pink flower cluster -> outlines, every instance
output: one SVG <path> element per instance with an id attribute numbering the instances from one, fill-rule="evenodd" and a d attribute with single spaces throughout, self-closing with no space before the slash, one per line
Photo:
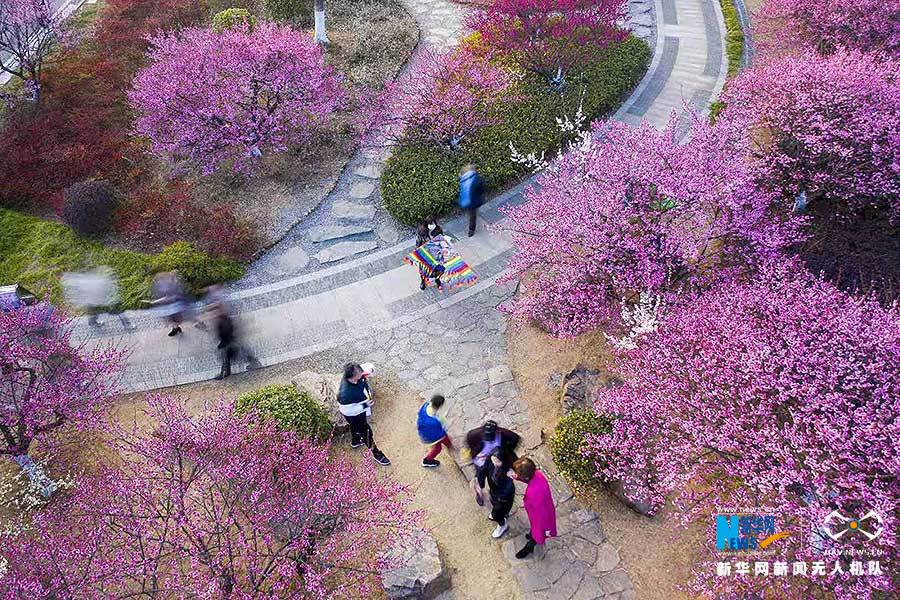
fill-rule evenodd
<path id="1" fill-rule="evenodd" d="M 238 170 L 245 169 L 260 155 L 282 151 L 291 145 L 306 142 L 315 130 L 327 124 L 330 116 L 343 105 L 345 94 L 339 75 L 324 63 L 322 50 L 309 35 L 286 26 L 262 22 L 251 29 L 236 27 L 217 33 L 208 29 L 190 28 L 151 37 L 150 64 L 135 76 L 129 98 L 137 113 L 135 132 L 150 139 L 154 152 L 176 160 L 187 160 L 209 174 L 227 160 Z"/>
<path id="2" fill-rule="evenodd" d="M 556 86 L 561 86 L 567 72 L 572 68 L 586 63 L 610 43 L 624 39 L 628 33 L 615 25 L 624 17 L 624 2 L 620 0 L 496 0 L 486 10 L 471 13 L 467 23 L 470 28 L 479 33 L 484 47 L 496 55 L 513 57 L 522 68 L 539 74 Z"/>
<path id="3" fill-rule="evenodd" d="M 672 494 L 685 521 L 715 512 L 715 506 L 773 507 L 786 518 L 795 541 L 780 550 L 798 554 L 808 551 L 809 528 L 821 523 L 833 509 L 857 517 L 872 509 L 885 519 L 884 533 L 872 542 L 858 537 L 833 546 L 845 557 L 854 550 L 884 551 L 890 562 L 897 559 L 895 517 L 900 498 L 900 484 L 896 476 L 900 463 L 898 404 L 900 388 L 900 307 L 883 308 L 872 298 L 851 298 L 792 262 L 763 267 L 761 274 L 749 282 L 734 282 L 692 297 L 669 314 L 662 329 L 645 336 L 636 349 L 621 353 L 616 365 L 625 378 L 623 386 L 600 391 L 595 410 L 615 416 L 612 434 L 594 436 L 589 445 L 601 478 L 623 480 L 632 495 L 661 507 Z M 889 576 L 864 578 L 838 573 L 812 584 L 834 591 L 838 599 L 871 598 L 874 590 L 894 590 Z M 697 591 L 716 598 L 724 588 L 731 593 L 774 585 L 771 579 L 749 578 L 739 581 L 701 577 Z M 802 577 L 782 581 L 776 596 L 782 598 L 812 598 Z"/>
<path id="4" fill-rule="evenodd" d="M 865 206 L 881 206 L 888 202 L 895 214 L 900 214 L 900 61 L 840 49 L 826 57 L 810 53 L 786 57 L 754 67 L 730 82 L 722 99 L 727 105 L 722 117 L 738 127 L 760 131 L 754 150 L 761 177 L 761 184 L 787 197 L 790 202 L 804 189 L 812 202 L 827 202 L 839 213 L 854 212 Z"/>
<path id="5" fill-rule="evenodd" d="M 376 476 L 371 463 L 355 464 L 347 458 L 330 454 L 329 449 L 260 421 L 252 415 L 237 417 L 229 404 L 210 405 L 205 415 L 192 419 L 178 401 L 162 397 L 150 398 L 151 429 L 114 428 L 111 435 L 116 456 L 112 463 L 83 478 L 69 496 L 52 503 L 34 516 L 33 532 L 2 540 L 9 571 L 3 582 L 13 597 L 73 597 L 99 600 L 114 597 L 140 596 L 242 598 L 305 597 L 326 599 L 368 595 L 373 573 L 386 563 L 379 550 L 415 523 L 408 506 L 409 496 L 400 485 Z"/>
<path id="6" fill-rule="evenodd" d="M 388 84 L 382 92 L 373 98 L 366 98 L 360 104 L 359 128 L 366 143 L 377 144 L 398 142 L 431 145 L 450 151 L 456 150 L 462 142 L 480 129 L 500 122 L 503 105 L 516 99 L 508 90 L 513 83 L 511 74 L 472 52 L 470 48 L 464 46 L 450 52 L 440 53 L 430 49 L 424 49 L 417 53 L 407 74 Z"/>
<path id="7" fill-rule="evenodd" d="M 589 149 L 567 153 L 529 192 L 527 203 L 507 210 L 516 250 L 506 280 L 525 279 L 527 289 L 505 308 L 521 319 L 537 320 L 556 336 L 571 337 L 600 326 L 618 325 L 618 300 L 648 291 L 651 295 L 674 295 L 740 274 L 799 238 L 800 219 L 772 214 L 772 196 L 757 189 L 743 155 L 747 142 L 741 133 L 724 126 L 714 127 L 695 117 L 691 140 L 681 145 L 676 140 L 677 121 L 673 118 L 662 133 L 646 123 L 637 129 L 616 121 L 597 126 Z"/>

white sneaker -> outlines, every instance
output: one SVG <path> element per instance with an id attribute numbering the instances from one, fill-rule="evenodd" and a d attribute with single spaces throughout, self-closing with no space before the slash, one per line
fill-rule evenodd
<path id="1" fill-rule="evenodd" d="M 492 533 L 492 538 L 497 539 L 501 537 L 508 531 L 509 527 L 508 521 L 503 525 L 498 525 Z"/>

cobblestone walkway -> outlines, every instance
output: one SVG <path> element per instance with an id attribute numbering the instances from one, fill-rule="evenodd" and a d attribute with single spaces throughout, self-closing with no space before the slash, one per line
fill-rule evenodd
<path id="1" fill-rule="evenodd" d="M 560 537 L 549 541 L 545 551 L 521 562 L 513 557 L 527 530 L 527 519 L 517 512 L 503 549 L 526 600 L 633 599 L 634 590 L 596 515 L 580 508 L 531 429 L 528 414 L 506 362 L 505 320 L 495 307 L 512 293 L 510 285 L 496 286 L 512 251 L 507 237 L 480 231 L 472 238 L 462 237 L 465 225 L 459 217 L 447 223 L 445 229 L 460 240 L 457 248 L 479 275 L 478 284 L 447 296 L 432 289 L 420 292 L 417 273 L 400 260 L 414 245 L 409 232 L 380 219 L 377 179 L 385 156 L 364 150 L 353 158 L 337 187 L 321 209 L 335 220 L 319 220 L 311 227 L 297 229 L 258 264 L 231 295 L 248 343 L 265 366 L 335 348 L 346 348 L 348 356 L 362 356 L 399 374 L 404 383 L 424 395 L 439 389 L 447 395 L 452 415 L 451 435 L 458 436 L 490 417 L 525 434 L 525 446 L 549 477 L 559 509 Z M 629 0 L 631 26 L 655 46 L 654 58 L 646 77 L 614 117 L 634 124 L 644 119 L 659 127 L 687 103 L 700 109 L 721 90 L 726 70 L 723 49 L 724 26 L 717 0 Z M 112 321 L 100 334 L 78 319 L 74 335 L 89 345 L 111 340 L 131 351 L 123 383 L 126 390 L 146 390 L 209 379 L 218 373 L 218 358 L 211 335 L 186 326 L 184 335 L 167 339 L 165 326 L 147 312 L 130 314 L 138 330 L 124 333 Z M 451 45 L 461 33 L 463 9 L 444 0 L 407 0 L 420 24 L 424 40 L 435 45 Z M 480 212 L 483 223 L 498 223 L 500 205 L 521 203 L 529 180 L 488 203 Z M 312 227 L 353 227 L 368 229 L 337 238 L 338 229 L 316 229 Z M 470 478 L 472 468 L 460 465 Z M 368 218 L 350 218 L 364 213 Z"/>

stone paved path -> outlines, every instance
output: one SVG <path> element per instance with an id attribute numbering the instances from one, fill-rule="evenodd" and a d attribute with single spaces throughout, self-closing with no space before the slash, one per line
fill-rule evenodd
<path id="1" fill-rule="evenodd" d="M 530 428 L 528 413 L 506 363 L 505 320 L 495 307 L 512 293 L 510 285 L 495 285 L 512 253 L 508 238 L 481 230 L 472 238 L 459 237 L 465 226 L 460 217 L 447 223 L 446 230 L 459 239 L 458 249 L 481 277 L 475 286 L 455 293 L 419 292 L 417 272 L 399 262 L 414 244 L 407 230 L 386 233 L 384 222 L 378 220 L 377 175 L 383 157 L 363 151 L 353 159 L 337 188 L 361 197 L 331 196 L 323 207 L 335 220 L 316 222 L 331 229 L 301 230 L 261 261 L 231 296 L 247 341 L 265 366 L 335 348 L 345 349 L 348 357 L 364 357 L 399 374 L 405 384 L 426 396 L 431 390 L 442 390 L 452 405 L 451 433 L 457 437 L 489 416 L 526 434 L 527 449 L 549 475 L 559 509 L 561 536 L 548 542 L 546 551 L 524 562 L 513 557 L 527 527 L 524 515 L 515 513 L 512 531 L 502 547 L 526 600 L 630 599 L 635 595 L 615 548 L 608 544 L 597 515 L 580 508 Z M 651 0 L 630 0 L 632 27 L 651 38 L 656 52 L 647 76 L 614 117 L 634 124 L 644 119 L 660 127 L 687 103 L 699 108 L 720 92 L 726 72 L 723 48 L 724 25 L 717 0 Z M 147 312 L 130 314 L 138 330 L 124 333 L 112 319 L 100 334 L 78 319 L 74 335 L 89 345 L 113 340 L 131 351 L 123 384 L 129 390 L 144 390 L 209 379 L 218 373 L 218 358 L 211 335 L 189 327 L 177 338 L 166 338 L 167 327 Z M 443 0 L 407 0 L 419 20 L 426 41 L 450 44 L 460 34 L 461 9 Z M 527 182 L 493 200 L 481 212 L 483 223 L 499 222 L 498 206 L 522 202 Z M 326 256 L 310 261 L 310 244 L 320 244 Z M 359 249 L 357 258 L 320 260 L 344 253 L 352 254 Z M 356 227 L 350 237 L 339 237 L 339 227 Z M 459 465 L 470 477 L 472 468 Z"/>

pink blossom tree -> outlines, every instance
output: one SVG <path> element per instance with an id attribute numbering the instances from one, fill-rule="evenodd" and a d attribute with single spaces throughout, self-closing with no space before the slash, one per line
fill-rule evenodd
<path id="1" fill-rule="evenodd" d="M 360 102 L 360 115 L 357 123 L 364 143 L 371 145 L 384 145 L 398 143 L 433 145 L 448 151 L 456 151 L 464 140 L 483 128 L 501 122 L 503 105 L 516 99 L 509 91 L 514 82 L 510 73 L 475 55 L 467 46 L 445 53 L 439 53 L 431 49 L 425 49 L 417 53 L 407 74 L 386 85 L 383 91 Z"/>
<path id="2" fill-rule="evenodd" d="M 99 348 L 89 352 L 71 345 L 68 323 L 63 317 L 49 311 L 45 303 L 8 312 L 0 312 L 0 454 L 12 457 L 44 496 L 49 497 L 55 488 L 39 464 L 28 455 L 35 441 L 50 445 L 54 440 L 54 435 L 63 425 L 70 424 L 76 427 L 95 426 L 113 397 L 122 354 L 110 348 Z"/>
<path id="3" fill-rule="evenodd" d="M 366 596 L 374 574 L 386 559 L 381 555 L 387 543 L 415 523 L 415 514 L 407 510 L 409 495 L 400 485 L 376 476 L 372 463 L 357 464 L 318 445 L 249 415 L 237 417 L 228 403 L 206 407 L 206 415 L 192 419 L 178 401 L 154 396 L 149 401 L 152 430 L 126 429 L 118 431 L 113 444 L 119 455 L 118 463 L 84 479 L 68 497 L 34 516 L 34 535 L 5 541 L 12 580 L 29 597 L 123 598 L 137 596 L 244 598 L 305 597 L 321 599 Z"/>
<path id="4" fill-rule="evenodd" d="M 556 336 L 572 337 L 596 327 L 619 325 L 619 300 L 635 303 L 641 294 L 664 297 L 666 303 L 677 299 L 678 294 L 740 273 L 799 238 L 798 227 L 802 219 L 772 214 L 772 196 L 756 189 L 744 156 L 746 142 L 740 133 L 723 126 L 714 128 L 695 116 L 690 140 L 681 145 L 676 139 L 677 120 L 674 116 L 662 133 L 646 123 L 637 129 L 617 122 L 595 125 L 594 135 L 582 149 L 563 155 L 527 194 L 527 203 L 507 210 L 516 251 L 505 279 L 525 281 L 525 290 L 504 307 L 518 318 L 538 321 Z"/>
<path id="5" fill-rule="evenodd" d="M 853 212 L 865 206 L 889 206 L 896 214 L 900 209 L 900 61 L 881 59 L 855 51 L 839 50 L 827 58 L 814 55 L 791 56 L 747 70 L 730 83 L 723 97 L 726 107 L 723 118 L 739 127 L 752 128 L 758 132 L 754 152 L 758 160 L 763 185 L 792 199 L 805 190 L 811 202 L 828 202 L 837 213 Z"/>
<path id="6" fill-rule="evenodd" d="M 252 160 L 266 153 L 278 153 L 291 145 L 308 142 L 313 132 L 327 123 L 329 118 L 343 103 L 345 94 L 338 74 L 325 64 L 322 49 L 303 32 L 271 23 L 261 23 L 253 27 L 232 27 L 217 33 L 206 29 L 190 28 L 151 37 L 150 64 L 135 76 L 129 99 L 138 114 L 134 130 L 150 140 L 154 152 L 177 160 L 184 159 L 199 166 L 206 175 L 228 160 L 237 170 L 247 169 Z"/>
<path id="7" fill-rule="evenodd" d="M 623 40 L 628 32 L 617 27 L 615 23 L 624 17 L 624 2 L 619 0 L 496 0 L 486 10 L 473 12 L 468 18 L 467 25 L 480 35 L 481 43 L 492 55 L 510 57 L 523 69 L 539 74 L 552 86 L 558 89 L 564 86 L 567 73 L 596 59 L 598 52 L 611 43 Z"/>
<path id="8" fill-rule="evenodd" d="M 0 6 L 0 70 L 24 81 L 26 93 L 34 102 L 39 99 L 42 68 L 46 56 L 60 37 L 62 19 L 49 0 L 4 0 Z"/>
<path id="9" fill-rule="evenodd" d="M 882 52 L 897 58 L 900 54 L 900 7 L 894 2 L 884 2 L 880 0 L 765 0 L 754 23 L 762 49 L 763 57 L 781 54 L 787 51 L 814 49 L 823 54 L 827 54 L 840 47 L 868 52 Z"/>
<path id="10" fill-rule="evenodd" d="M 734 282 L 697 296 L 668 314 L 660 329 L 645 336 L 636 349 L 620 353 L 616 364 L 626 383 L 599 391 L 595 409 L 615 416 L 611 434 L 591 437 L 589 444 L 600 478 L 623 481 L 634 497 L 662 506 L 669 497 L 685 520 L 710 522 L 717 507 L 769 507 L 789 520 L 782 528 L 790 530 L 793 542 L 779 546 L 779 560 L 810 555 L 809 536 L 833 509 L 857 518 L 872 510 L 885 519 L 883 534 L 874 541 L 851 535 L 837 544 L 822 538 L 815 545 L 836 550 L 845 571 L 809 581 L 802 578 L 714 577 L 715 569 L 708 563 L 699 568 L 698 592 L 710 597 L 745 597 L 739 592 L 768 586 L 773 598 L 812 598 L 811 588 L 820 586 L 844 600 L 872 597 L 873 590 L 892 590 L 891 577 L 858 577 L 846 570 L 854 550 L 884 551 L 888 562 L 898 556 L 893 521 L 900 498 L 897 403 L 900 393 L 900 307 L 883 308 L 875 299 L 849 297 L 792 261 L 765 267 L 759 277 L 747 283 Z"/>

